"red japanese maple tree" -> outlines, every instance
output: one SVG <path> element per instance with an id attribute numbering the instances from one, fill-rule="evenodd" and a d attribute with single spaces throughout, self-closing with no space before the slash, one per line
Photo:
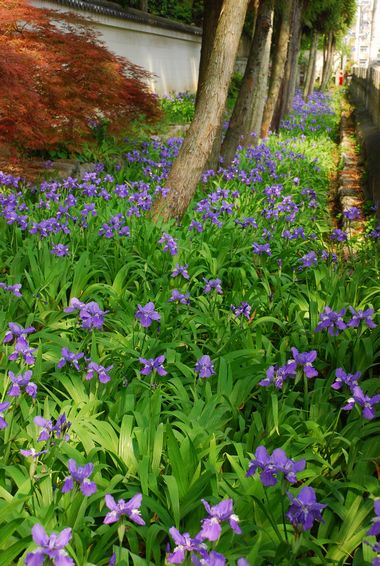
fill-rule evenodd
<path id="1" fill-rule="evenodd" d="M 159 113 L 155 95 L 150 92 L 146 81 L 151 76 L 148 72 L 125 59 L 112 54 L 100 41 L 98 35 L 86 20 L 72 13 L 53 11 L 34 7 L 25 0 L 0 0 L 0 145 L 11 145 L 16 148 L 45 150 L 63 144 L 70 148 L 74 148 L 89 135 L 92 121 L 100 118 L 108 120 L 111 131 L 116 132 L 124 130 L 133 117 L 143 114 L 149 119 L 156 117 Z"/>

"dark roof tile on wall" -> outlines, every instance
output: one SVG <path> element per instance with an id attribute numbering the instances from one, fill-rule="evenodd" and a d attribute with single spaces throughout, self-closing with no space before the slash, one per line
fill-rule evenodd
<path id="1" fill-rule="evenodd" d="M 185 24 L 164 18 L 156 16 L 137 10 L 130 8 L 124 8 L 108 1 L 100 0 L 49 0 L 54 3 L 72 8 L 112 17 L 133 21 L 140 23 L 192 34 L 201 36 L 202 32 L 201 28 Z"/>

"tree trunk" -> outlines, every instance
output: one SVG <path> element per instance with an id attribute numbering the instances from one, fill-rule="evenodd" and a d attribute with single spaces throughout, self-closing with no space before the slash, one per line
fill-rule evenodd
<path id="1" fill-rule="evenodd" d="M 318 43 L 318 33 L 313 29 L 312 34 L 309 57 L 303 93 L 303 96 L 305 100 L 310 96 L 313 91 L 316 64 L 316 60 Z"/>
<path id="2" fill-rule="evenodd" d="M 248 0 L 224 0 L 215 35 L 214 45 L 210 56 L 206 80 L 201 89 L 199 99 L 192 122 L 186 135 L 178 156 L 174 162 L 166 183 L 169 190 L 167 197 L 159 199 L 156 203 L 153 210 L 153 219 L 167 220 L 174 217 L 178 219 L 182 217 L 195 191 L 200 177 L 208 158 L 223 116 L 230 80 L 233 70 L 239 42 L 243 27 Z"/>
<path id="3" fill-rule="evenodd" d="M 217 26 L 223 3 L 223 0 L 204 0 L 203 21 L 203 28 L 199 70 L 198 84 L 195 103 L 196 106 L 199 100 L 201 89 L 207 77 L 206 76 L 207 69 L 214 42 Z"/>
<path id="4" fill-rule="evenodd" d="M 148 0 L 139 0 L 139 8 L 141 11 L 148 12 Z"/>
<path id="5" fill-rule="evenodd" d="M 333 63 L 333 59 L 335 46 L 335 37 L 334 32 L 330 31 L 327 36 L 325 53 L 321 84 L 320 89 L 321 91 L 326 90 L 329 84 L 331 76 Z"/>
<path id="6" fill-rule="evenodd" d="M 258 98 L 266 88 L 268 72 L 271 36 L 272 32 L 273 14 L 273 0 L 261 0 L 258 10 L 254 35 L 251 43 L 250 50 L 242 83 L 233 111 L 225 138 L 222 146 L 221 153 L 225 163 L 230 163 L 235 155 L 236 150 L 242 137 L 246 143 L 253 139 L 249 137 L 252 122 L 253 109 L 257 116 L 259 103 Z"/>
<path id="7" fill-rule="evenodd" d="M 290 35 L 291 16 L 293 0 L 288 0 L 284 6 L 282 11 L 280 29 L 275 52 L 273 56 L 272 69 L 271 73 L 270 84 L 267 100 L 265 105 L 261 128 L 261 137 L 263 138 L 267 136 L 273 116 L 276 104 L 279 94 L 285 66 Z"/>
<path id="8" fill-rule="evenodd" d="M 295 91 L 297 76 L 297 69 L 298 57 L 300 48 L 301 34 L 302 0 L 295 0 L 293 4 L 291 24 L 291 32 L 288 46 L 288 50 L 284 76 L 279 103 L 278 111 L 276 112 L 275 121 L 273 124 L 274 129 L 278 130 L 281 120 L 290 110 L 293 100 Z"/>

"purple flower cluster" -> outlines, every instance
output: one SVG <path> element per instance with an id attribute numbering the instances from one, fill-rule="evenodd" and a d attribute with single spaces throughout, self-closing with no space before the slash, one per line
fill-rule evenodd
<path id="1" fill-rule="evenodd" d="M 72 537 L 72 532 L 71 528 L 64 529 L 61 533 L 57 534 L 53 532 L 49 537 L 41 524 L 37 524 L 32 527 L 32 535 L 34 543 L 40 547 L 35 551 L 26 555 L 25 562 L 26 566 L 42 566 L 46 557 L 56 566 L 74 566 L 74 560 L 68 556 L 64 548 L 70 541 Z"/>
<path id="2" fill-rule="evenodd" d="M 92 380 L 96 375 L 100 383 L 105 384 L 111 380 L 109 373 L 113 367 L 112 365 L 105 367 L 93 361 L 89 361 L 87 365 L 87 371 L 85 377 L 86 380 Z"/>
<path id="3" fill-rule="evenodd" d="M 7 393 L 8 396 L 15 397 L 19 397 L 21 394 L 21 388 L 24 388 L 26 393 L 31 397 L 35 399 L 37 395 L 37 385 L 31 381 L 32 377 L 32 371 L 30 370 L 25 371 L 24 374 L 16 375 L 11 371 L 9 369 L 8 375 L 12 384 Z"/>
<path id="4" fill-rule="evenodd" d="M 306 461 L 304 460 L 295 461 L 287 457 L 285 451 L 280 448 L 274 450 L 270 456 L 264 446 L 259 446 L 256 450 L 254 459 L 250 462 L 246 477 L 253 476 L 257 469 L 261 469 L 260 478 L 261 482 L 265 487 L 275 485 L 278 481 L 278 474 L 283 474 L 283 477 L 290 483 L 296 483 L 297 479 L 296 474 L 305 469 Z"/>
<path id="5" fill-rule="evenodd" d="M 241 316 L 243 316 L 249 320 L 250 318 L 251 308 L 252 308 L 247 302 L 243 301 L 242 301 L 239 306 L 237 306 L 231 305 L 231 310 L 234 314 L 237 319 Z"/>
<path id="6" fill-rule="evenodd" d="M 203 289 L 203 293 L 206 294 L 210 293 L 213 289 L 215 290 L 217 294 L 223 294 L 223 291 L 221 285 L 221 280 L 219 279 L 212 279 L 208 280 L 207 278 L 204 278 L 205 285 Z"/>
<path id="7" fill-rule="evenodd" d="M 54 424 L 52 420 L 46 419 L 40 416 L 34 417 L 34 423 L 42 429 L 37 440 L 38 441 L 50 441 L 55 438 L 64 440 L 68 442 L 70 438 L 67 432 L 71 426 L 71 422 L 67 420 L 66 416 L 63 412 L 63 414 L 58 416 Z"/>
<path id="8" fill-rule="evenodd" d="M 284 382 L 290 378 L 295 378 L 298 367 L 302 369 L 307 378 L 312 378 L 318 376 L 318 371 L 312 365 L 317 356 L 317 352 L 315 350 L 308 352 L 299 352 L 294 346 L 290 349 L 294 358 L 289 360 L 282 366 L 275 365 L 269 367 L 266 373 L 266 378 L 259 382 L 260 385 L 266 387 L 272 384 L 274 384 L 277 389 L 282 389 Z"/>
<path id="9" fill-rule="evenodd" d="M 35 358 L 34 353 L 36 349 L 31 348 L 26 337 L 29 334 L 35 332 L 35 328 L 31 326 L 26 328 L 22 327 L 16 323 L 11 322 L 7 325 L 9 329 L 4 338 L 3 343 L 8 344 L 15 341 L 14 351 L 10 354 L 8 359 L 15 362 L 19 357 L 28 365 L 33 365 L 35 362 Z"/>
<path id="10" fill-rule="evenodd" d="M 57 257 L 61 257 L 68 256 L 69 254 L 69 247 L 65 245 L 61 244 L 57 244 L 52 248 L 51 253 L 51 254 L 57 256 Z"/>
<path id="11" fill-rule="evenodd" d="M 372 329 L 377 326 L 373 321 L 371 317 L 374 315 L 374 309 L 370 308 L 365 310 L 360 310 L 356 311 L 353 306 L 349 306 L 349 309 L 352 315 L 350 320 L 345 322 L 343 318 L 346 314 L 346 309 L 344 308 L 337 312 L 333 311 L 330 307 L 326 306 L 323 312 L 319 316 L 319 322 L 315 329 L 316 333 L 326 328 L 331 336 L 338 336 L 340 332 L 346 329 L 347 327 L 358 328 L 361 323 Z"/>
<path id="12" fill-rule="evenodd" d="M 94 300 L 86 304 L 80 301 L 74 297 L 70 301 L 69 307 L 64 308 L 64 312 L 69 313 L 79 311 L 79 317 L 82 322 L 82 328 L 87 329 L 85 330 L 97 329 L 101 330 L 103 326 L 104 322 L 104 316 L 109 311 L 102 311 L 99 306 Z"/>
<path id="13" fill-rule="evenodd" d="M 62 489 L 62 493 L 67 493 L 71 491 L 74 487 L 74 482 L 78 484 L 82 493 L 86 496 L 90 496 L 96 492 L 97 488 L 96 484 L 88 479 L 92 472 L 94 467 L 92 463 L 88 463 L 83 466 L 78 466 L 74 459 L 69 459 L 68 464 L 68 470 L 70 475 L 65 479 Z"/>
<path id="14" fill-rule="evenodd" d="M 198 565 L 207 564 L 217 566 L 221 566 L 225 564 L 225 557 L 215 551 L 209 552 L 205 541 L 213 542 L 218 541 L 222 532 L 222 523 L 228 522 L 229 525 L 236 534 L 241 534 L 241 530 L 239 524 L 239 517 L 233 511 L 233 503 L 232 499 L 226 499 L 213 506 L 203 499 L 202 502 L 208 514 L 201 522 L 201 528 L 198 534 L 192 538 L 189 533 L 185 533 L 181 534 L 175 527 L 170 528 L 169 532 L 175 544 L 174 550 L 167 555 L 167 562 L 171 564 L 180 564 L 184 562 L 189 553 L 193 564 Z M 244 563 L 240 562 L 241 566 Z"/>
<path id="15" fill-rule="evenodd" d="M 106 514 L 103 523 L 106 524 L 111 524 L 119 521 L 122 516 L 126 516 L 133 522 L 139 525 L 145 525 L 145 522 L 141 516 L 140 511 L 142 500 L 142 494 L 138 493 L 125 503 L 125 500 L 121 499 L 116 503 L 114 498 L 109 493 L 105 497 L 105 504 L 110 511 Z"/>
<path id="16" fill-rule="evenodd" d="M 172 271 L 171 276 L 172 277 L 176 277 L 180 275 L 184 278 L 188 280 L 190 279 L 190 276 L 187 270 L 189 264 L 181 265 L 177 263 L 174 270 Z"/>
<path id="17" fill-rule="evenodd" d="M 376 537 L 376 541 L 375 544 L 371 544 L 367 542 L 367 543 L 371 548 L 377 555 L 372 561 L 372 566 L 380 566 L 380 499 L 376 499 L 374 503 L 375 518 L 372 519 L 372 525 L 368 531 L 367 530 L 367 535 Z"/>
<path id="18" fill-rule="evenodd" d="M 160 314 L 155 310 L 155 306 L 153 302 L 148 302 L 144 307 L 138 304 L 137 310 L 135 314 L 135 317 L 140 323 L 144 328 L 150 327 L 153 321 L 160 321 Z"/>
<path id="19" fill-rule="evenodd" d="M 184 294 L 180 292 L 176 289 L 173 289 L 172 292 L 171 297 L 170 297 L 168 302 L 175 302 L 186 305 L 190 304 L 190 293 L 186 293 Z"/>
<path id="20" fill-rule="evenodd" d="M 177 255 L 178 251 L 177 243 L 172 236 L 171 237 L 168 233 L 164 233 L 158 242 L 165 245 L 164 246 L 163 251 L 167 251 L 173 256 Z"/>
<path id="21" fill-rule="evenodd" d="M 349 411 L 353 409 L 356 404 L 361 408 L 363 418 L 370 420 L 374 419 L 376 415 L 375 410 L 375 405 L 380 403 L 380 395 L 377 395 L 370 397 L 364 393 L 358 383 L 362 373 L 358 371 L 353 374 L 347 373 L 342 368 L 338 368 L 335 373 L 336 378 L 331 387 L 336 390 L 341 389 L 345 384 L 349 389 L 352 396 L 348 399 L 346 404 L 342 408 L 342 410 Z"/>
<path id="22" fill-rule="evenodd" d="M 0 282 L 0 289 L 2 289 L 13 294 L 13 295 L 17 297 L 21 297 L 22 295 L 21 291 L 20 290 L 22 286 L 22 285 L 18 283 L 17 284 L 9 285 L 4 284 L 6 283 Z"/>
<path id="23" fill-rule="evenodd" d="M 255 242 L 252 245 L 252 247 L 253 253 L 257 255 L 261 255 L 265 254 L 269 256 L 273 255 L 272 254 L 270 246 L 268 243 L 264 244 L 259 244 Z"/>
<path id="24" fill-rule="evenodd" d="M 0 429 L 3 429 L 7 427 L 8 425 L 3 416 L 4 411 L 6 411 L 10 406 L 10 402 L 3 402 L 1 403 L 0 404 Z"/>
<path id="25" fill-rule="evenodd" d="M 195 367 L 195 371 L 199 376 L 201 378 L 208 378 L 215 374 L 215 372 L 213 364 L 209 355 L 202 355 L 196 363 Z"/>
<path id="26" fill-rule="evenodd" d="M 163 365 L 165 361 L 165 356 L 161 355 L 156 358 L 147 359 L 142 357 L 139 358 L 139 361 L 145 366 L 140 370 L 140 374 L 147 376 L 151 374 L 152 372 L 156 372 L 159 376 L 164 376 L 168 374 Z"/>
<path id="27" fill-rule="evenodd" d="M 324 504 L 317 503 L 316 495 L 314 489 L 309 486 L 304 486 L 295 498 L 291 493 L 288 493 L 288 497 L 291 503 L 290 507 L 286 515 L 291 523 L 298 532 L 306 531 L 311 529 L 315 521 L 323 522 L 321 511 L 327 506 Z"/>

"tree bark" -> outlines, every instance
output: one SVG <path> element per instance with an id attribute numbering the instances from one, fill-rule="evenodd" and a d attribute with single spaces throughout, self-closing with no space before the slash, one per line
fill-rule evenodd
<path id="1" fill-rule="evenodd" d="M 249 135 L 252 127 L 252 118 L 257 117 L 260 105 L 258 97 L 263 95 L 263 90 L 265 91 L 267 84 L 271 37 L 273 25 L 273 0 L 261 0 L 258 10 L 254 35 L 251 43 L 250 50 L 242 83 L 222 146 L 221 151 L 224 162 L 227 164 L 231 162 L 241 139 L 246 143 L 253 140 Z"/>
<path id="2" fill-rule="evenodd" d="M 201 50 L 200 57 L 198 83 L 195 104 L 197 106 L 199 99 L 201 90 L 207 76 L 206 74 L 208 65 L 214 42 L 217 26 L 223 3 L 223 0 L 204 0 L 203 19 L 203 28 Z"/>
<path id="3" fill-rule="evenodd" d="M 268 95 L 264 110 L 261 128 L 261 138 L 267 137 L 269 130 L 272 120 L 276 103 L 279 95 L 285 66 L 290 35 L 291 16 L 293 0 L 288 0 L 283 7 L 280 29 L 275 52 L 273 56 L 272 69 Z"/>
<path id="4" fill-rule="evenodd" d="M 333 58 L 335 46 L 335 36 L 333 32 L 329 31 L 326 38 L 326 44 L 324 61 L 320 91 L 326 90 L 329 84 L 332 72 Z"/>
<path id="5" fill-rule="evenodd" d="M 148 0 L 139 0 L 139 8 L 141 11 L 148 12 Z"/>
<path id="6" fill-rule="evenodd" d="M 210 57 L 207 72 L 207 78 L 202 87 L 193 120 L 186 135 L 178 156 L 174 162 L 166 183 L 169 192 L 166 198 L 160 198 L 156 203 L 153 210 L 153 219 L 167 220 L 174 217 L 178 219 L 182 217 L 195 191 L 200 177 L 208 158 L 223 116 L 230 79 L 232 74 L 239 42 L 243 27 L 248 0 L 224 0 L 215 35 L 214 45 Z"/>
<path id="7" fill-rule="evenodd" d="M 307 68 L 303 93 L 303 96 L 305 100 L 310 96 L 313 91 L 316 64 L 316 60 L 318 43 L 318 33 L 313 29 L 312 34 L 309 57 Z"/>
<path id="8" fill-rule="evenodd" d="M 293 4 L 291 24 L 291 32 L 288 46 L 288 50 L 286 63 L 284 77 L 281 89 L 281 97 L 278 103 L 279 105 L 274 117 L 272 124 L 272 129 L 278 130 L 282 119 L 290 110 L 293 100 L 295 92 L 297 76 L 297 66 L 300 47 L 301 35 L 302 0 L 295 0 Z"/>

